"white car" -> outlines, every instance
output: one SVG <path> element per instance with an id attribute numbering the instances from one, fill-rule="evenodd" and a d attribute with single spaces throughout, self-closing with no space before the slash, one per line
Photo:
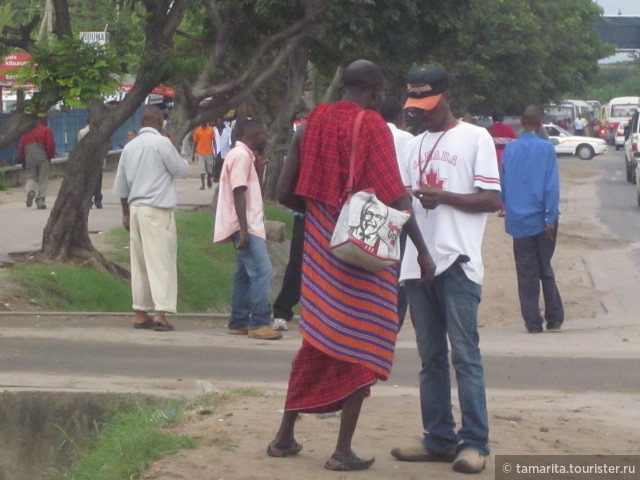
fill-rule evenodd
<path id="1" fill-rule="evenodd" d="M 563 154 L 576 155 L 583 160 L 589 160 L 595 156 L 607 152 L 607 144 L 604 140 L 592 137 L 582 136 L 576 136 L 557 125 L 551 123 L 543 125 L 550 139 L 554 145 L 557 154 Z"/>
<path id="2" fill-rule="evenodd" d="M 625 128 L 630 123 L 626 121 L 621 121 L 615 133 L 614 138 L 614 142 L 616 150 L 617 151 L 624 148 L 625 136 Z"/>

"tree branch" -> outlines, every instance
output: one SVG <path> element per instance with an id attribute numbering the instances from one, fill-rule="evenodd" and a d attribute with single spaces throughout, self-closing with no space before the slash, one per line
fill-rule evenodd
<path id="1" fill-rule="evenodd" d="M 293 47 L 297 47 L 299 43 L 302 39 L 311 35 L 317 30 L 312 27 L 314 20 L 310 19 L 303 19 L 290 27 L 269 37 L 261 43 L 259 48 L 245 66 L 242 72 L 231 81 L 221 84 L 215 84 L 202 88 L 198 91 L 194 91 L 194 97 L 202 99 L 211 96 L 215 96 L 241 87 L 255 71 L 259 70 L 259 65 L 263 59 L 265 54 L 272 46 L 278 42 L 286 40 L 287 43 L 283 50 L 288 54 L 293 51 Z M 267 78 L 266 71 L 273 72 L 276 63 L 272 64 L 256 78 Z M 277 66 L 278 68 L 284 59 L 281 51 L 276 58 L 280 62 Z M 255 85 L 255 80 L 250 83 Z M 319 24 L 316 28 L 320 28 Z"/>
<path id="2" fill-rule="evenodd" d="M 190 34 L 180 29 L 176 29 L 176 34 L 181 36 L 182 37 L 195 43 L 199 43 L 204 44 L 203 38 L 198 35 Z"/>
<path id="3" fill-rule="evenodd" d="M 172 0 L 169 5 L 166 15 L 166 22 L 163 29 L 163 37 L 165 45 L 169 44 L 178 27 L 182 21 L 185 12 L 187 9 L 189 3 L 184 0 Z"/>
<path id="4" fill-rule="evenodd" d="M 1 43 L 9 47 L 19 48 L 25 51 L 29 52 L 33 50 L 35 43 L 30 39 L 33 31 L 41 21 L 41 16 L 36 13 L 30 22 L 17 28 L 6 26 L 3 28 L 2 32 L 5 37 L 0 37 L 0 43 Z M 8 38 L 11 36 L 16 38 Z"/>
<path id="5" fill-rule="evenodd" d="M 261 73 L 257 76 L 253 78 L 249 84 L 243 87 L 241 91 L 234 94 L 225 101 L 224 105 L 234 106 L 243 102 L 257 91 L 264 83 L 268 79 L 279 69 L 290 54 L 298 48 L 299 42 L 307 35 L 301 35 L 294 40 L 290 40 L 282 50 L 278 53 L 274 59 L 269 61 L 269 65 L 265 68 L 260 69 Z M 209 111 L 220 110 L 220 106 L 216 100 L 216 105 L 205 106 L 200 109 L 203 113 Z M 231 92 L 236 89 L 230 89 L 226 92 Z M 203 116 L 207 116 L 205 113 Z"/>
<path id="6" fill-rule="evenodd" d="M 223 20 L 223 17 L 221 13 L 216 0 L 204 0 L 203 3 L 205 8 L 205 12 L 207 16 L 211 21 L 215 30 L 216 37 L 215 40 L 210 61 L 212 65 L 217 65 L 222 57 L 227 48 L 228 43 L 227 38 L 227 29 Z"/>

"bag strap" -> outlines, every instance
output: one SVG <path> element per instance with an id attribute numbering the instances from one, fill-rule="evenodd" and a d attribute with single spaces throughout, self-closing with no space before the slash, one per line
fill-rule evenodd
<path id="1" fill-rule="evenodd" d="M 366 111 L 362 109 L 357 115 L 355 120 L 352 137 L 352 143 L 349 164 L 349 175 L 348 180 L 346 186 L 346 191 L 344 197 L 348 197 L 352 193 L 354 182 L 354 176 L 356 155 L 357 145 L 357 139 L 360 129 L 363 117 Z"/>

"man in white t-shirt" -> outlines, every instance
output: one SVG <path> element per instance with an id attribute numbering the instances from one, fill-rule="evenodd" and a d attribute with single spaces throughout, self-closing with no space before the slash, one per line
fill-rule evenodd
<path id="1" fill-rule="evenodd" d="M 574 120 L 574 125 L 575 135 L 582 136 L 585 134 L 586 121 L 579 115 L 578 114 Z"/>
<path id="2" fill-rule="evenodd" d="M 408 99 L 404 107 L 414 109 L 413 113 L 426 131 L 412 140 L 405 149 L 401 161 L 401 173 L 406 187 L 413 191 L 415 216 L 436 266 L 436 276 L 427 289 L 417 283 L 420 276 L 415 247 L 408 240 L 399 280 L 404 281 L 422 363 L 420 382 L 422 419 L 425 432 L 421 444 L 412 447 L 392 449 L 392 456 L 405 461 L 452 461 L 454 470 L 466 473 L 478 473 L 485 468 L 488 453 L 488 421 L 483 370 L 480 353 L 477 315 L 483 276 L 481 245 L 488 212 L 500 209 L 500 181 L 493 139 L 486 129 L 456 120 L 450 109 L 450 82 L 447 73 L 438 67 L 428 65 L 412 68 L 407 75 Z M 452 411 L 447 338 L 451 344 L 451 359 L 456 372 L 462 427 L 457 431 Z"/>

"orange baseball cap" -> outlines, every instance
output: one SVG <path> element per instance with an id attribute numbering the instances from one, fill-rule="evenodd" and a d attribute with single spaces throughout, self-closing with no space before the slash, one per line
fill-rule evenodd
<path id="1" fill-rule="evenodd" d="M 450 80 L 448 74 L 440 68 L 432 65 L 423 65 L 415 67 L 408 71 L 406 76 L 408 97 L 403 108 L 408 108 L 412 107 L 424 110 L 431 110 L 437 105 L 441 98 L 443 93 L 450 89 Z"/>

